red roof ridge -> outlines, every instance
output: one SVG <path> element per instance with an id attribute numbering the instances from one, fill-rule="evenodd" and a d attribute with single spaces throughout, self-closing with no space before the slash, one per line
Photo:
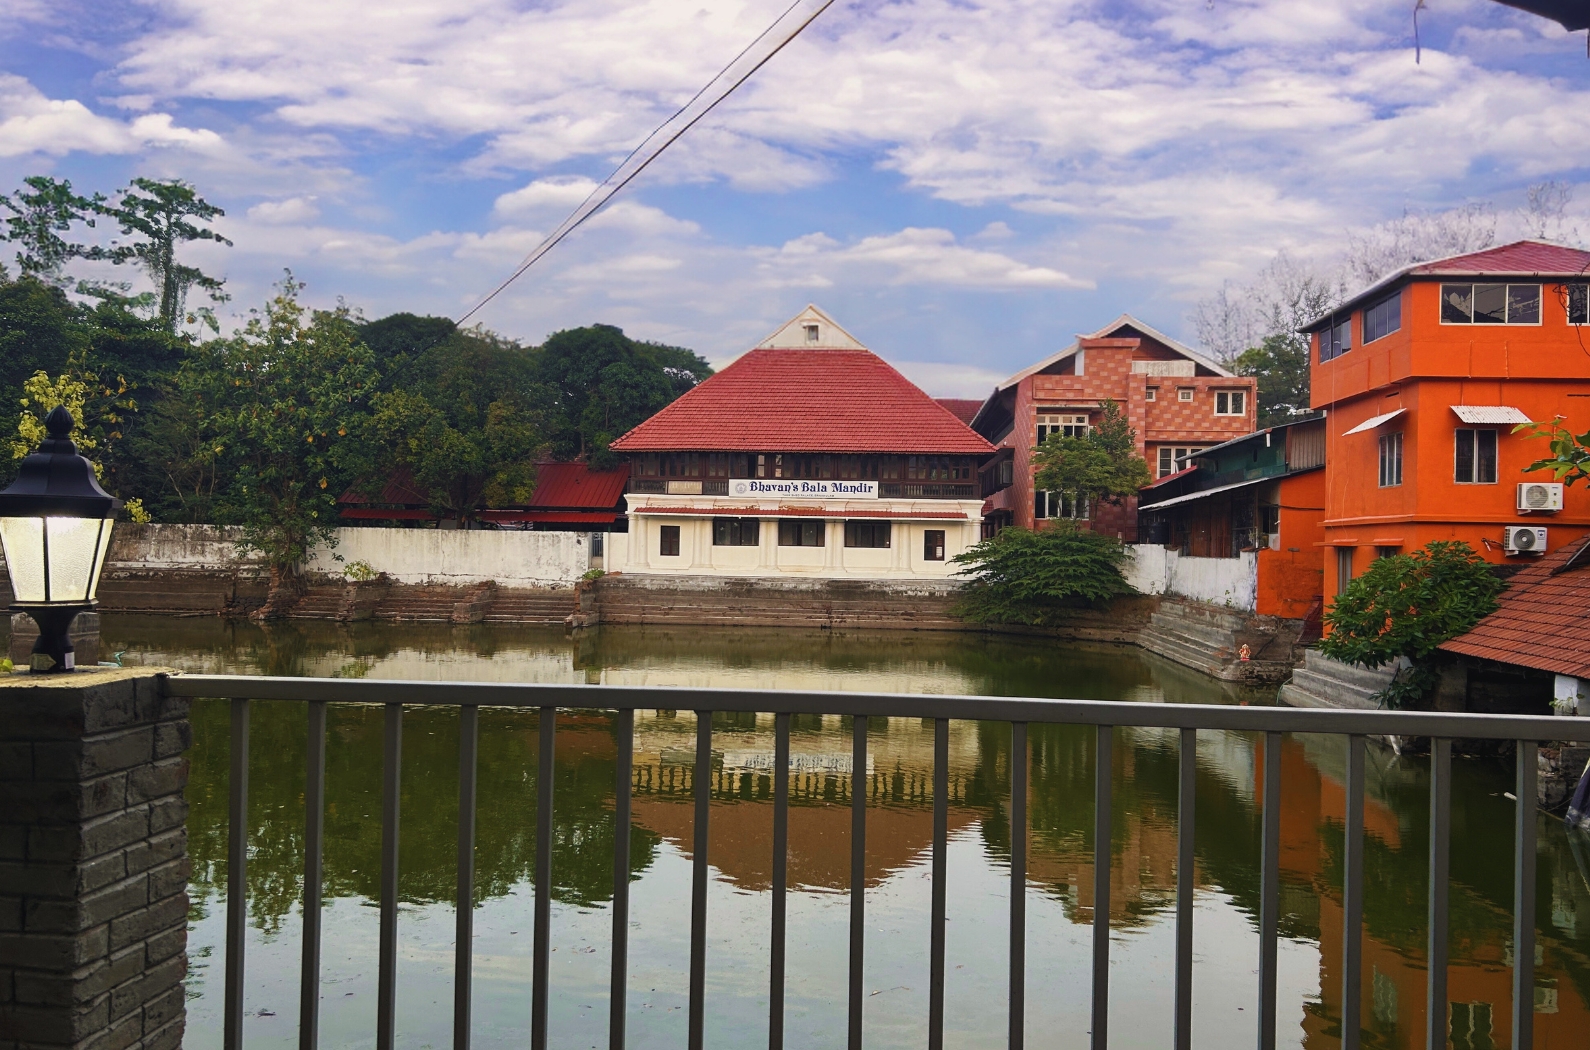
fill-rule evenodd
<path id="1" fill-rule="evenodd" d="M 1512 576 L 1498 602 L 1498 608 L 1471 629 L 1439 646 L 1444 651 L 1576 677 L 1590 678 L 1590 654 L 1582 644 L 1590 629 L 1590 564 L 1570 565 L 1590 544 L 1590 536 L 1564 545 Z"/>

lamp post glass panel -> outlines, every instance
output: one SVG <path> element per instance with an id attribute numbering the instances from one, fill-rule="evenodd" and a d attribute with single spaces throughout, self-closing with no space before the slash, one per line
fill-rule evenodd
<path id="1" fill-rule="evenodd" d="M 114 515 L 123 503 L 100 488 L 91 463 L 79 454 L 69 435 L 76 423 L 64 407 L 56 407 L 46 419 L 47 436 L 36 451 L 23 459 L 16 482 L 0 493 L 0 536 L 14 597 L 13 611 L 29 613 L 41 631 L 33 649 L 29 667 L 35 672 L 55 673 L 74 670 L 74 654 L 68 631 L 79 612 L 95 608 L 97 584 L 107 554 Z"/>

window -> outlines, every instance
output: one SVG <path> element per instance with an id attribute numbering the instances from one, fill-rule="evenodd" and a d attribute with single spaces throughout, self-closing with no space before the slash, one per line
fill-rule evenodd
<path id="1" fill-rule="evenodd" d="M 818 324 L 812 323 L 804 324 L 805 339 L 807 343 L 816 343 L 820 341 L 820 329 Z"/>
<path id="2" fill-rule="evenodd" d="M 1441 289 L 1441 323 L 1446 324 L 1539 324 L 1541 319 L 1541 286 L 1537 284 L 1442 284 Z"/>
<path id="3" fill-rule="evenodd" d="M 1216 391 L 1215 396 L 1216 402 L 1215 415 L 1245 416 L 1245 391 Z"/>
<path id="4" fill-rule="evenodd" d="M 590 553 L 592 557 L 603 557 L 604 553 L 604 534 L 600 532 L 591 533 L 591 546 Z"/>
<path id="5" fill-rule="evenodd" d="M 778 522 L 778 545 L 785 546 L 822 547 L 825 541 L 825 522 L 821 520 L 811 520 L 785 519 Z"/>
<path id="6" fill-rule="evenodd" d="M 924 531 L 924 560 L 931 561 L 945 561 L 945 530 L 939 530 L 929 529 Z"/>
<path id="7" fill-rule="evenodd" d="M 891 544 L 891 522 L 859 521 L 846 521 L 844 528 L 844 546 L 848 548 L 889 548 Z"/>
<path id="8" fill-rule="evenodd" d="M 1354 547 L 1337 547 L 1336 552 L 1336 594 L 1340 595 L 1347 590 L 1353 576 L 1353 561 Z"/>
<path id="9" fill-rule="evenodd" d="M 1088 503 L 1086 499 L 1076 500 L 1061 493 L 1040 490 L 1035 492 L 1034 515 L 1036 519 L 1062 518 L 1083 519 L 1088 517 Z"/>
<path id="10" fill-rule="evenodd" d="M 1203 447 L 1179 447 L 1163 446 L 1158 449 L 1157 476 L 1164 477 L 1180 469 L 1184 469 L 1188 464 L 1184 463 L 1177 465 L 1177 460 L 1203 451 Z"/>
<path id="11" fill-rule="evenodd" d="M 1146 388 L 1145 400 L 1149 402 L 1153 402 L 1157 400 L 1157 396 L 1158 388 L 1151 386 Z"/>
<path id="12" fill-rule="evenodd" d="M 1037 443 L 1041 444 L 1050 436 L 1083 437 L 1088 433 L 1088 416 L 1084 413 L 1079 414 L 1038 414 Z"/>
<path id="13" fill-rule="evenodd" d="M 1568 324 L 1581 325 L 1590 324 L 1590 285 L 1584 284 L 1569 284 L 1566 289 Z"/>
<path id="14" fill-rule="evenodd" d="M 755 518 L 734 518 L 721 517 L 713 519 L 713 542 L 715 546 L 756 546 L 759 542 L 759 520 Z"/>
<path id="15" fill-rule="evenodd" d="M 1403 481 L 1403 432 L 1397 432 L 1381 436 L 1379 443 L 1379 486 L 1384 487 L 1400 486 Z"/>
<path id="16" fill-rule="evenodd" d="M 677 557 L 680 553 L 680 537 L 681 527 L 677 525 L 662 525 L 660 529 L 660 545 L 659 552 L 661 556 Z"/>
<path id="17" fill-rule="evenodd" d="M 1400 329 L 1400 307 L 1401 295 L 1400 291 L 1374 304 L 1364 308 L 1363 315 L 1363 341 L 1365 345 L 1384 337 Z"/>
<path id="18" fill-rule="evenodd" d="M 1178 402 L 1192 402 L 1194 394 L 1194 388 L 1188 387 L 1177 387 Z"/>
<path id="19" fill-rule="evenodd" d="M 1331 360 L 1342 355 L 1351 349 L 1351 321 L 1349 316 L 1332 322 L 1318 332 L 1319 359 L 1321 363 Z"/>
<path id="20" fill-rule="evenodd" d="M 1497 480 L 1497 431 L 1486 429 L 1457 429 L 1455 437 L 1455 482 L 1462 484 L 1495 484 Z"/>
<path id="21" fill-rule="evenodd" d="M 1400 553 L 1400 548 L 1396 546 L 1387 546 L 1381 545 L 1375 547 L 1375 556 L 1376 560 L 1393 557 Z"/>

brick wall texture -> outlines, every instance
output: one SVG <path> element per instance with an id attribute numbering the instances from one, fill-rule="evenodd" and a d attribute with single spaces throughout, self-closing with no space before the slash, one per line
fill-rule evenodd
<path id="1" fill-rule="evenodd" d="M 180 1047 L 183 1038 L 188 864 L 183 791 L 187 780 L 188 701 L 161 698 L 156 675 L 128 672 L 88 672 L 57 678 L 14 679 L 0 684 L 0 1050 L 50 1047 L 159 1050 Z"/>

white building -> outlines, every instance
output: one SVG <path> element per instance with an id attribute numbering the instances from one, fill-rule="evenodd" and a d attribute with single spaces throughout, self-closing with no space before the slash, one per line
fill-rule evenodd
<path id="1" fill-rule="evenodd" d="M 628 533 L 609 536 L 607 570 L 653 574 L 880 579 L 943 578 L 956 569 L 950 560 L 979 541 L 982 503 L 977 469 L 994 447 L 812 305 L 763 342 L 611 445 L 629 458 Z"/>

